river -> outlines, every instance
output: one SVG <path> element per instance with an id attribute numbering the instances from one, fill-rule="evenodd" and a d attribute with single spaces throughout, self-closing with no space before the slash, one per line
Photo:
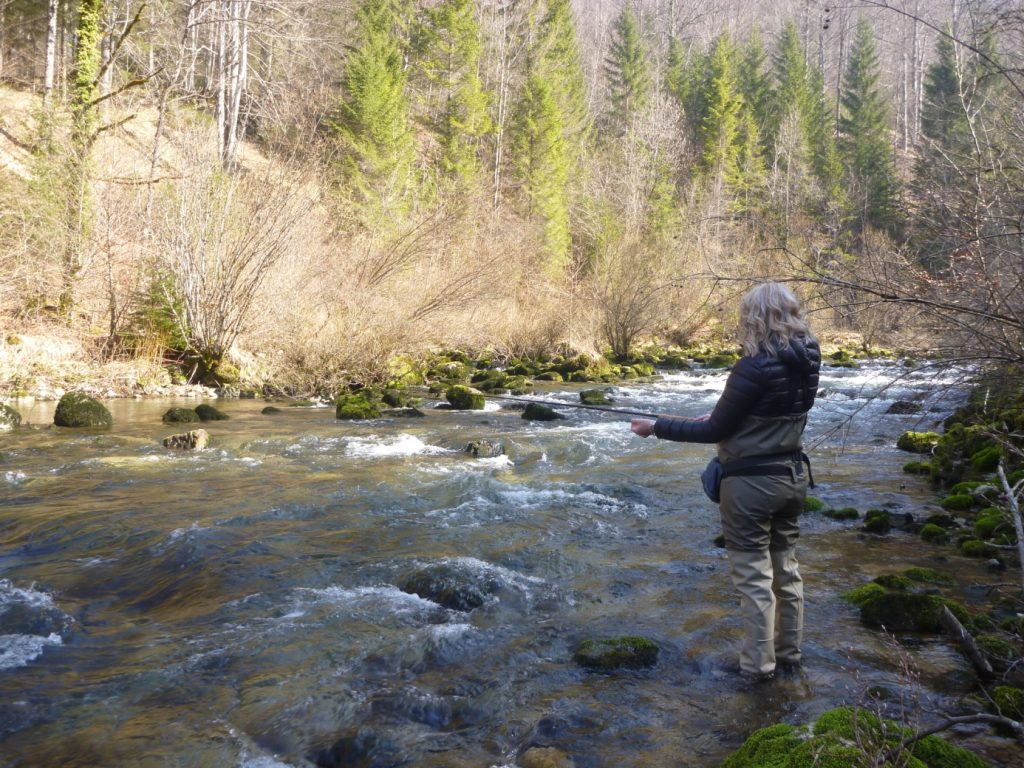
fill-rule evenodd
<path id="1" fill-rule="evenodd" d="M 159 419 L 167 408 L 196 402 L 124 399 L 108 402 L 116 423 L 107 434 L 52 428 L 53 403 L 15 403 L 31 425 L 0 435 L 0 764 L 7 766 L 309 766 L 318 752 L 347 737 L 351 766 L 511 766 L 528 744 L 559 747 L 582 766 L 714 766 L 756 728 L 779 721 L 802 722 L 835 705 L 860 702 L 869 688 L 895 693 L 889 706 L 924 725 L 972 687 L 971 669 L 941 637 L 900 646 L 862 625 L 840 594 L 880 574 L 919 564 L 955 573 L 963 585 L 993 581 L 982 565 L 902 533 L 879 539 L 819 515 L 805 515 L 800 550 L 808 602 L 804 673 L 752 688 L 733 673 L 740 629 L 714 505 L 703 498 L 697 476 L 712 448 L 635 438 L 625 418 L 572 408 L 559 423 L 526 422 L 513 410 L 456 412 L 425 406 L 426 418 L 341 423 L 330 408 L 286 408 L 279 415 L 261 415 L 262 401 L 218 401 L 231 420 L 206 424 L 212 447 L 199 453 L 169 452 L 159 441 L 176 430 Z M 900 472 L 908 456 L 893 447 L 901 430 L 934 426 L 958 398 L 954 376 L 871 363 L 857 370 L 826 368 L 808 432 L 819 496 L 832 506 L 881 507 L 925 515 L 935 498 L 927 482 Z M 668 374 L 659 382 L 615 386 L 616 406 L 692 415 L 707 412 L 724 387 L 724 372 Z M 573 664 L 572 650 L 583 638 L 644 634 L 662 649 L 653 670 L 596 675 Z M 449 610 L 396 587 L 418 569 L 443 563 L 491 586 L 487 603 L 471 611 Z M 1010 753 L 1005 742 L 978 728 L 956 738 L 999 765 Z M 501 441 L 506 455 L 474 460 L 462 448 L 478 437 Z M 922 398 L 925 416 L 884 415 L 892 400 Z M 577 403 L 579 387 L 554 384 L 543 396 Z"/>

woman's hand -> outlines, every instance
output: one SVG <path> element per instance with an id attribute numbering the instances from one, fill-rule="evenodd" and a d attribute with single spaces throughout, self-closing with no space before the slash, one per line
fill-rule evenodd
<path id="1" fill-rule="evenodd" d="M 631 431 L 637 435 L 645 438 L 650 436 L 654 433 L 655 421 L 641 418 L 635 418 L 631 420 Z"/>

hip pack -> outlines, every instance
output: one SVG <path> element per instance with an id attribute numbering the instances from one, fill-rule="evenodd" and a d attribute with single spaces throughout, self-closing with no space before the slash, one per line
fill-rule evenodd
<path id="1" fill-rule="evenodd" d="M 809 487 L 815 488 L 810 459 L 804 451 L 798 451 L 750 456 L 724 463 L 716 456 L 710 460 L 701 475 L 703 489 L 708 498 L 715 503 L 720 503 L 720 489 L 722 480 L 726 477 L 735 476 L 759 476 L 792 475 L 795 482 L 797 476 L 802 476 L 804 463 L 807 467 Z M 797 462 L 796 469 L 788 464 L 771 463 L 774 462 Z"/>

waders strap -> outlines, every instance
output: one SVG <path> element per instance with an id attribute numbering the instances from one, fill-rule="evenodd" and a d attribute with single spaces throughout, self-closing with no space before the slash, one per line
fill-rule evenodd
<path id="1" fill-rule="evenodd" d="M 792 461 L 807 465 L 809 486 L 814 489 L 815 485 L 810 459 L 804 451 L 795 451 L 784 453 L 745 457 L 723 464 L 723 476 L 758 476 L 793 475 L 793 468 L 789 465 L 769 463 L 773 461 Z M 796 474 L 802 474 L 802 465 L 801 470 Z"/>

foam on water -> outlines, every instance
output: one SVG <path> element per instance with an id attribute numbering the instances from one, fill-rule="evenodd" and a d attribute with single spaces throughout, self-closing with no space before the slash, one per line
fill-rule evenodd
<path id="1" fill-rule="evenodd" d="M 42 654 L 45 647 L 62 645 L 62 640 L 59 634 L 52 633 L 48 636 L 26 635 L 0 635 L 0 670 L 17 668 L 25 666 Z"/>
<path id="2" fill-rule="evenodd" d="M 392 438 L 382 438 L 375 436 L 349 439 L 346 446 L 346 455 L 363 458 L 376 458 L 396 456 L 439 455 L 450 453 L 449 449 L 428 445 L 418 438 L 409 434 L 401 434 Z"/>
<path id="3" fill-rule="evenodd" d="M 46 609 L 55 608 L 51 594 L 38 591 L 31 588 L 26 589 L 15 587 L 12 582 L 6 579 L 0 579 L 0 607 L 16 603 L 24 604 L 34 608 Z"/>
<path id="4" fill-rule="evenodd" d="M 3 479 L 7 484 L 16 486 L 26 481 L 28 476 L 24 472 L 16 471 L 8 471 L 3 474 Z"/>
<path id="5" fill-rule="evenodd" d="M 368 604 L 372 606 L 386 606 L 390 613 L 405 613 L 437 609 L 437 604 L 413 594 L 406 593 L 391 584 L 382 586 L 360 587 L 349 588 L 334 586 L 319 589 L 307 588 L 300 588 L 295 591 L 300 598 L 312 598 L 301 600 L 301 603 L 309 604 L 326 603 L 347 606 L 358 606 Z M 298 605 L 295 610 L 302 610 Z"/>

